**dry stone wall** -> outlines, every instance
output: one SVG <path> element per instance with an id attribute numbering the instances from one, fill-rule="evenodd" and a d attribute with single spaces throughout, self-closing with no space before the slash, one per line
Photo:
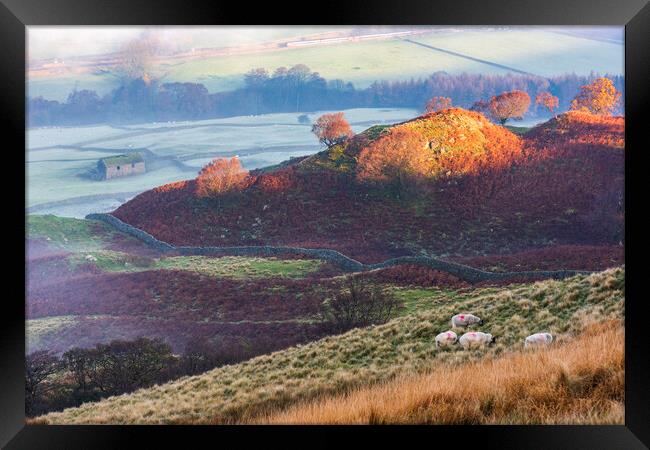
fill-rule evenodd
<path id="1" fill-rule="evenodd" d="M 459 264 L 425 256 L 409 256 L 394 258 L 375 264 L 365 264 L 348 257 L 337 251 L 329 249 L 312 249 L 296 247 L 268 246 L 205 247 L 173 246 L 157 239 L 148 233 L 132 226 L 109 214 L 89 214 L 85 219 L 102 221 L 122 232 L 139 239 L 151 247 L 162 252 L 172 252 L 182 255 L 247 256 L 266 256 L 301 255 L 315 259 L 323 260 L 336 265 L 346 272 L 359 272 L 384 268 L 402 264 L 414 264 L 428 267 L 449 273 L 468 282 L 499 281 L 515 278 L 522 278 L 537 280 L 552 278 L 561 279 L 581 274 L 589 274 L 591 271 L 562 270 L 554 271 L 490 272 Z"/>

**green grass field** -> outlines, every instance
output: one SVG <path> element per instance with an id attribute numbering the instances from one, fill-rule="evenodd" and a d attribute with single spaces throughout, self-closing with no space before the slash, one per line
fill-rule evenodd
<path id="1" fill-rule="evenodd" d="M 262 67 L 272 71 L 279 67 L 289 67 L 296 64 L 305 64 L 328 79 L 340 79 L 353 82 L 357 88 L 364 88 L 377 80 L 404 80 L 427 76 L 436 71 L 480 73 L 505 73 L 506 70 L 429 49 L 396 38 L 383 40 L 324 45 L 259 53 L 223 56 L 161 64 L 155 69 L 156 73 L 165 74 L 165 81 L 196 82 L 204 84 L 211 93 L 235 89 L 243 85 L 243 74 L 253 68 Z M 623 73 L 623 55 L 621 44 L 590 40 L 544 30 L 501 29 L 489 31 L 439 32 L 409 37 L 415 41 L 544 76 L 575 72 L 581 75 L 588 75 L 590 71 L 615 74 Z M 65 100 L 77 81 L 79 89 L 94 89 L 104 94 L 114 87 L 115 77 L 108 75 L 92 75 L 87 76 L 36 78 L 29 80 L 29 95 L 61 100 Z"/>
<path id="2" fill-rule="evenodd" d="M 26 222 L 26 237 L 33 238 L 40 238 L 46 240 L 50 245 L 73 252 L 96 251 L 102 249 L 106 245 L 108 237 L 115 232 L 107 225 L 101 222 L 82 219 L 69 218 L 50 215 L 28 215 Z"/>
<path id="3" fill-rule="evenodd" d="M 319 269 L 323 264 L 318 260 L 284 260 L 272 257 L 267 258 L 234 256 L 217 257 L 195 256 L 179 256 L 155 258 L 135 257 L 127 253 L 107 250 L 101 250 L 74 254 L 67 259 L 72 269 L 81 264 L 92 264 L 107 272 L 131 272 L 147 270 L 180 270 L 198 273 L 212 277 L 223 277 L 240 279 L 281 277 L 296 278 L 302 278 Z"/>
<path id="4" fill-rule="evenodd" d="M 196 82 L 204 84 L 211 93 L 236 89 L 243 86 L 243 75 L 252 68 L 263 67 L 272 72 L 279 67 L 290 67 L 297 64 L 305 64 L 327 79 L 340 79 L 353 82 L 357 88 L 364 88 L 377 80 L 407 80 L 413 77 L 424 77 L 439 70 L 455 73 L 466 72 L 505 73 L 503 70 L 442 53 L 436 53 L 398 39 L 326 45 L 267 52 L 224 56 L 162 64 L 156 68 L 156 73 L 165 74 L 165 82 Z M 65 100 L 78 79 L 80 88 L 98 90 L 102 93 L 108 92 L 115 84 L 115 77 L 108 75 L 84 75 L 80 77 L 65 77 L 35 78 L 29 81 L 30 96 L 42 95 L 46 98 Z"/>
<path id="5" fill-rule="evenodd" d="M 82 264 L 92 264 L 107 272 L 130 272 L 146 270 L 171 269 L 189 271 L 215 277 L 224 277 L 244 279 L 281 277 L 302 278 L 322 267 L 322 261 L 305 259 L 285 260 L 273 258 L 229 256 L 221 257 L 191 256 L 177 256 L 156 258 L 136 256 L 124 252 L 105 249 L 111 237 L 119 233 L 102 222 L 83 219 L 68 218 L 51 215 L 29 215 L 27 219 L 27 237 L 45 239 L 50 245 L 72 252 L 66 259 L 71 271 Z"/>
<path id="6" fill-rule="evenodd" d="M 509 125 L 505 125 L 505 128 L 514 133 L 519 135 L 523 135 L 524 134 L 532 128 L 533 127 L 515 126 Z"/>
<path id="7" fill-rule="evenodd" d="M 316 260 L 284 260 L 276 258 L 245 257 L 231 256 L 216 258 L 197 256 L 180 256 L 158 259 L 155 264 L 156 268 L 185 270 L 204 274 L 210 276 L 240 278 L 238 279 L 279 277 L 302 278 L 319 269 L 323 263 Z"/>
<path id="8" fill-rule="evenodd" d="M 380 41 L 340 44 L 294 49 L 258 54 L 226 56 L 190 61 L 170 67 L 168 77 L 180 81 L 193 81 L 205 84 L 209 91 L 214 92 L 232 89 L 243 85 L 242 75 L 252 68 L 259 67 L 267 68 L 271 72 L 279 67 L 290 67 L 296 64 L 305 64 L 327 79 L 340 79 L 353 82 L 356 88 L 364 88 L 378 80 L 406 80 L 411 78 L 425 77 L 438 70 L 444 70 L 450 73 L 471 72 L 504 73 L 502 70 L 441 53 L 435 53 L 398 39 Z"/>

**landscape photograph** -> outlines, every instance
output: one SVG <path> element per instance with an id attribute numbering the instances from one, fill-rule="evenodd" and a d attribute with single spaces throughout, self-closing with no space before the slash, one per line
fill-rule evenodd
<path id="1" fill-rule="evenodd" d="M 625 421 L 625 120 L 624 26 L 308 26 L 30 26 L 26 27 L 25 272 L 25 412 L 27 424 L 340 425 L 623 425 Z"/>

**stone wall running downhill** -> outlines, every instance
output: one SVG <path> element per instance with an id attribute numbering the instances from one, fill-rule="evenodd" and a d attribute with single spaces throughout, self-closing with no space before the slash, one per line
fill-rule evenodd
<path id="1" fill-rule="evenodd" d="M 163 252 L 173 251 L 175 247 L 167 243 L 157 239 L 148 233 L 140 229 L 134 227 L 109 214 L 98 213 L 96 214 L 90 214 L 85 216 L 86 219 L 91 220 L 95 220 L 104 222 L 110 225 L 119 231 L 132 236 L 142 241 L 150 247 Z"/>
<path id="2" fill-rule="evenodd" d="M 428 267 L 449 273 L 461 279 L 472 283 L 484 281 L 500 281 L 515 278 L 524 278 L 532 280 L 551 279 L 561 279 L 581 274 L 588 274 L 592 271 L 563 270 L 551 271 L 494 272 L 485 271 L 453 262 L 444 261 L 433 257 L 417 256 L 408 256 L 393 258 L 380 263 L 372 264 L 365 264 L 348 257 L 337 251 L 329 249 L 314 249 L 295 247 L 253 246 L 219 247 L 203 247 L 173 246 L 157 239 L 148 233 L 132 226 L 109 214 L 88 214 L 85 219 L 105 222 L 121 232 L 132 236 L 142 241 L 149 246 L 161 252 L 173 252 L 183 255 L 248 256 L 267 256 L 302 255 L 316 259 L 323 260 L 336 265 L 346 272 L 359 272 L 380 269 L 402 264 L 414 264 Z"/>

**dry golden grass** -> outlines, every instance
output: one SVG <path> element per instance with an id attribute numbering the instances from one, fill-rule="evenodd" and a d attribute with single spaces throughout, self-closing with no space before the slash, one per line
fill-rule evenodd
<path id="1" fill-rule="evenodd" d="M 356 390 L 347 394 L 300 404 L 283 411 L 256 418 L 252 423 L 288 424 L 624 424 L 624 332 L 621 322 L 617 320 L 602 324 L 592 325 L 576 340 L 553 348 L 505 354 L 495 358 L 452 367 L 445 365 L 427 374 L 403 376 L 389 382 Z"/>
<path id="2" fill-rule="evenodd" d="M 196 376 L 186 377 L 161 385 L 46 415 L 36 419 L 38 423 L 61 424 L 104 424 L 239 423 L 326 395 L 339 395 L 354 389 L 390 380 L 407 373 L 422 373 L 442 365 L 449 367 L 460 365 L 521 349 L 525 336 L 537 331 L 548 331 L 557 336 L 557 343 L 570 342 L 591 324 L 624 317 L 624 267 L 585 276 L 579 276 L 560 281 L 550 280 L 524 285 L 483 289 L 454 296 L 432 296 L 426 309 L 394 319 L 383 325 L 360 329 L 257 357 L 239 364 L 221 367 Z M 439 332 L 448 329 L 450 316 L 460 311 L 474 312 L 486 321 L 482 329 L 498 337 L 497 344 L 488 348 L 469 350 L 453 349 L 437 350 L 433 340 Z"/>

